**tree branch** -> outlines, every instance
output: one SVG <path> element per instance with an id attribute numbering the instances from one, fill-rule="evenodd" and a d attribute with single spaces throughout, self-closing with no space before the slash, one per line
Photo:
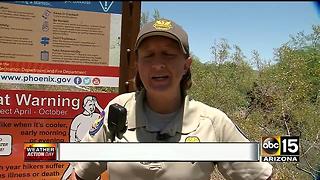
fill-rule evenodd
<path id="1" fill-rule="evenodd" d="M 318 141 L 320 133 L 320 132 L 319 130 L 316 136 L 315 140 L 311 146 L 301 155 L 301 157 L 305 156 L 308 151 L 313 147 L 315 146 L 317 141 Z"/>
<path id="2" fill-rule="evenodd" d="M 289 135 L 290 137 L 290 133 L 286 120 L 284 120 L 285 126 L 287 131 L 287 135 Z"/>
<path id="3" fill-rule="evenodd" d="M 315 178 L 316 180 L 316 176 L 311 172 L 298 166 L 298 165 L 297 163 L 296 168 L 312 176 L 314 180 Z"/>
<path id="4" fill-rule="evenodd" d="M 269 135 L 270 133 L 270 131 L 265 127 L 260 124 L 259 123 L 259 127 L 266 131 Z"/>
<path id="5" fill-rule="evenodd" d="M 320 172 L 320 171 L 317 170 L 312 167 L 309 162 L 307 158 L 307 156 L 305 159 L 307 164 L 309 167 L 309 168 L 318 173 Z"/>

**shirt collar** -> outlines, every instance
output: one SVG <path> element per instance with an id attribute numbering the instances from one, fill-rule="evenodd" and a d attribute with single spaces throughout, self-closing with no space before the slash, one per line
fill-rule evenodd
<path id="1" fill-rule="evenodd" d="M 167 126 L 161 133 L 162 134 L 166 133 L 171 136 L 175 136 L 176 132 L 183 134 L 188 134 L 196 130 L 199 125 L 200 117 L 200 109 L 196 108 L 196 104 L 193 100 L 189 100 L 189 96 L 185 96 L 184 105 L 179 111 L 181 111 L 177 115 L 175 119 L 170 122 Z M 128 117 L 128 129 L 135 129 L 140 127 L 144 127 L 148 130 L 152 130 L 148 127 L 147 118 L 145 114 L 143 106 L 145 95 L 145 91 L 143 90 L 136 93 L 133 101 L 128 102 L 127 106 L 128 112 L 127 119 Z"/>

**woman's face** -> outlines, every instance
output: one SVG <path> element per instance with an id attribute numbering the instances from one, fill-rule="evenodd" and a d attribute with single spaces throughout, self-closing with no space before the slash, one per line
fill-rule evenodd
<path id="1" fill-rule="evenodd" d="M 179 44 L 174 40 L 166 37 L 160 36 L 153 36 L 147 38 L 143 40 L 138 49 L 138 55 L 137 68 L 144 86 L 148 93 L 154 93 L 158 94 L 169 93 L 180 93 L 180 82 L 183 76 L 187 71 L 191 64 L 191 58 L 186 58 Z"/>

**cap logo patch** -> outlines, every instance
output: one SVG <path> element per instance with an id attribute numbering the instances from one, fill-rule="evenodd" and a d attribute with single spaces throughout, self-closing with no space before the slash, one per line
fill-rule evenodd
<path id="1" fill-rule="evenodd" d="M 195 136 L 188 136 L 185 140 L 185 142 L 200 142 L 200 141 L 199 137 Z"/>
<path id="2" fill-rule="evenodd" d="M 153 25 L 154 28 L 158 30 L 162 30 L 166 31 L 171 29 L 172 27 L 171 21 L 165 20 L 156 20 L 156 21 Z"/>

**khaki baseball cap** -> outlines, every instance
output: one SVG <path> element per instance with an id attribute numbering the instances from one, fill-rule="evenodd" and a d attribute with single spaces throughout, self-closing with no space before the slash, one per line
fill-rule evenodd
<path id="1" fill-rule="evenodd" d="M 170 20 L 166 19 L 159 19 L 152 22 L 150 22 L 144 25 L 141 29 L 137 37 L 137 39 L 135 45 L 135 51 L 136 51 L 143 40 L 148 37 L 155 36 L 164 36 L 172 39 L 178 42 L 180 45 L 183 51 L 186 55 L 189 55 L 189 49 L 188 36 L 181 26 Z"/>

